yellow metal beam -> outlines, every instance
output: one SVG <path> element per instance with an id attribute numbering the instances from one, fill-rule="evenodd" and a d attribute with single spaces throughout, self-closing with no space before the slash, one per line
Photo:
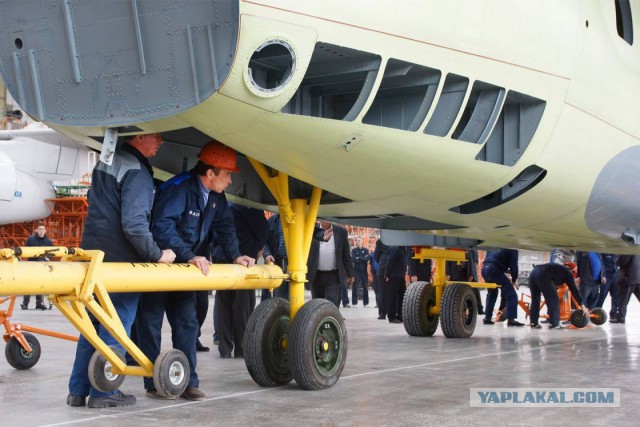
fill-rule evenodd
<path id="1" fill-rule="evenodd" d="M 31 294 L 49 294 L 52 302 L 61 312 L 110 363 L 115 374 L 153 376 L 153 364 L 129 338 L 109 297 L 109 292 L 138 292 L 192 290 L 223 290 L 277 288 L 287 276 L 277 265 L 256 265 L 249 268 L 233 264 L 218 264 L 212 265 L 208 276 L 204 276 L 196 266 L 191 264 L 126 263 L 103 263 L 104 253 L 99 251 L 54 247 L 0 249 L 0 282 L 0 295 Z M 126 366 L 98 335 L 96 329 L 89 316 L 89 312 L 97 319 L 137 362 L 140 366 Z M 17 256 L 27 257 L 42 256 L 45 252 L 50 257 L 63 257 L 64 261 L 26 262 L 17 262 Z"/>
<path id="2" fill-rule="evenodd" d="M 22 262 L 0 261 L 0 296 L 34 294 L 55 294 L 62 297 L 77 296 L 89 297 L 90 281 L 85 284 L 85 280 L 98 280 L 104 285 L 107 292 L 140 292 L 194 290 L 227 290 L 277 288 L 287 276 L 277 265 L 255 265 L 249 268 L 234 264 L 215 264 L 211 266 L 209 276 L 204 276 L 194 264 L 124 263 L 102 263 L 97 275 L 90 275 L 91 263 L 81 262 Z"/>
<path id="3" fill-rule="evenodd" d="M 290 321 L 292 321 L 300 307 L 304 304 L 304 283 L 306 282 L 307 262 L 321 198 L 322 190 L 313 186 L 308 208 L 306 200 L 300 199 L 289 200 L 289 176 L 273 169 L 271 174 L 263 164 L 253 159 L 248 159 L 276 200 L 278 204 L 287 252 L 290 283 Z"/>

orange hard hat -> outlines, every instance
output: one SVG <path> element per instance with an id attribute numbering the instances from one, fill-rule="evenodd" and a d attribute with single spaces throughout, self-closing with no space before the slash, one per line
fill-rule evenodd
<path id="1" fill-rule="evenodd" d="M 577 273 L 578 273 L 576 264 L 572 262 L 565 262 L 564 264 L 572 273 L 575 279 L 576 276 L 577 278 Z"/>
<path id="2" fill-rule="evenodd" d="M 198 158 L 204 163 L 210 166 L 237 172 L 240 170 L 237 166 L 237 156 L 236 151 L 216 140 L 212 139 L 211 141 L 207 142 L 198 154 Z"/>

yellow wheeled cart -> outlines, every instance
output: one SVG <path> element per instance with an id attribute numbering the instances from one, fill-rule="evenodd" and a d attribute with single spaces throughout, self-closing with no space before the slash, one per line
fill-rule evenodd
<path id="1" fill-rule="evenodd" d="M 493 283 L 467 282 L 448 282 L 446 276 L 446 261 L 462 262 L 466 260 L 465 252 L 456 250 L 417 248 L 414 258 L 422 260 L 427 259 L 434 259 L 436 265 L 433 283 L 417 282 L 408 285 L 403 302 L 403 323 L 408 334 L 412 336 L 432 336 L 437 329 L 439 321 L 445 336 L 451 338 L 468 338 L 474 333 L 477 316 L 477 301 L 472 288 L 495 288 L 500 286 Z"/>
<path id="2" fill-rule="evenodd" d="M 118 388 L 126 375 L 153 377 L 158 391 L 168 396 L 176 396 L 182 393 L 187 386 L 189 375 L 189 366 L 185 355 L 176 349 L 161 353 L 154 365 L 129 338 L 109 297 L 109 292 L 133 292 L 195 290 L 217 290 L 277 288 L 287 276 L 276 265 L 258 265 L 248 268 L 238 265 L 212 265 L 208 276 L 204 276 L 196 266 L 191 264 L 129 263 L 103 263 L 104 253 L 100 251 L 51 247 L 24 247 L 11 249 L 0 249 L 0 296 L 20 294 L 48 294 L 50 300 L 96 349 L 89 366 L 89 377 L 93 387 L 102 391 L 110 391 Z M 99 321 L 136 361 L 139 366 L 127 366 L 123 356 L 118 349 L 107 346 L 98 335 L 90 318 L 89 312 Z M 62 261 L 38 262 L 20 262 L 17 257 L 62 257 Z"/>

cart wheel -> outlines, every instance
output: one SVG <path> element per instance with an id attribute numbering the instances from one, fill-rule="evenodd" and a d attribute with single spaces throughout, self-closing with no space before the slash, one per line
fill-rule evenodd
<path id="1" fill-rule="evenodd" d="M 26 351 L 15 337 L 11 337 L 7 343 L 5 349 L 5 356 L 8 363 L 16 369 L 21 370 L 29 369 L 38 363 L 41 353 L 41 347 L 37 338 L 33 335 L 29 333 L 23 332 L 22 334 L 32 350 Z"/>
<path id="2" fill-rule="evenodd" d="M 589 317 L 584 315 L 584 313 L 580 310 L 574 310 L 571 314 L 570 319 L 570 323 L 577 328 L 582 328 L 586 327 L 589 322 Z"/>
<path id="3" fill-rule="evenodd" d="M 100 352 L 95 351 L 90 360 L 88 368 L 89 380 L 93 388 L 102 392 L 109 392 L 118 389 L 124 380 L 126 376 L 118 374 L 111 373 L 112 365 Z M 125 356 L 121 349 L 113 346 L 109 347 L 126 365 Z"/>
<path id="4" fill-rule="evenodd" d="M 291 325 L 290 341 L 291 357 L 291 371 L 298 385 L 307 390 L 318 390 L 330 387 L 337 382 L 343 370 L 347 355 L 347 335 L 344 320 L 337 307 L 329 301 L 324 299 L 313 299 L 303 305 L 296 315 Z"/>
<path id="5" fill-rule="evenodd" d="M 436 305 L 436 295 L 435 288 L 431 283 L 423 282 L 416 282 L 409 285 L 404 296 L 402 308 L 402 315 L 406 332 L 411 336 L 432 336 L 437 329 L 439 320 L 439 315 L 430 315 L 428 310 Z"/>
<path id="6" fill-rule="evenodd" d="M 282 298 L 271 298 L 262 302 L 257 306 L 247 322 L 243 343 L 245 363 L 250 374 L 254 381 L 261 386 L 271 386 L 288 384 L 293 378 L 291 372 L 289 356 L 289 302 Z"/>
<path id="7" fill-rule="evenodd" d="M 442 330 L 445 336 L 451 338 L 464 338 L 469 337 L 474 333 L 477 315 L 477 302 L 472 288 L 465 284 L 455 283 L 450 285 L 445 286 L 442 297 L 440 321 Z"/>
<path id="8" fill-rule="evenodd" d="M 167 397 L 176 397 L 183 393 L 188 384 L 190 375 L 190 369 L 188 360 L 186 356 L 182 351 L 175 349 L 170 349 L 160 353 L 155 362 L 153 373 L 153 383 L 158 393 Z"/>
<path id="9" fill-rule="evenodd" d="M 596 325 L 602 325 L 607 322 L 608 318 L 608 313 L 604 310 L 601 308 L 595 308 L 590 311 L 590 315 L 589 317 L 592 323 Z"/>

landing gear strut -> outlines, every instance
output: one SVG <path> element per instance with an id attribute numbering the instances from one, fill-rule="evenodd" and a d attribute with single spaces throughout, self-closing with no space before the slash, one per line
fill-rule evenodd
<path id="1" fill-rule="evenodd" d="M 250 158 L 251 163 L 278 202 L 288 258 L 288 267 L 290 278 L 290 298 L 287 317 L 284 311 L 284 300 L 272 299 L 260 304 L 250 318 L 245 337 L 245 362 L 253 379 L 262 386 L 284 384 L 294 378 L 300 387 L 310 390 L 326 389 L 337 382 L 345 365 L 347 353 L 347 334 L 343 319 L 336 306 L 322 298 L 304 303 L 304 285 L 306 281 L 307 261 L 321 197 L 321 189 L 313 187 L 308 207 L 305 199 L 289 199 L 288 176 L 280 172 L 270 171 L 262 164 Z"/>

